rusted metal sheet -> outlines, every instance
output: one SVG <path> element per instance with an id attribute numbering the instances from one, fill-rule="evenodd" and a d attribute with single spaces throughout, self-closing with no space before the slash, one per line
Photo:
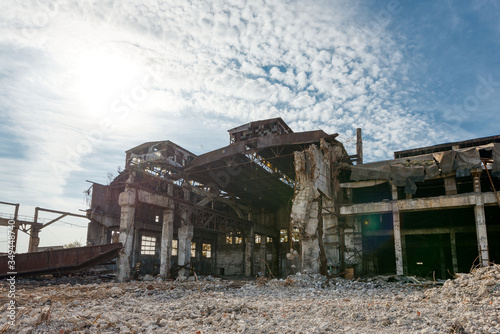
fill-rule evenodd
<path id="1" fill-rule="evenodd" d="M 93 246 L 89 246 L 45 251 L 32 253 L 16 254 L 15 259 L 15 270 L 10 270 L 8 266 L 9 259 L 7 255 L 0 256 L 0 277 L 12 276 L 11 272 L 15 272 L 17 276 L 25 276 L 47 274 L 53 274 L 60 275 L 82 271 L 95 265 L 100 264 L 115 258 L 122 247 L 122 243 L 113 243 Z"/>

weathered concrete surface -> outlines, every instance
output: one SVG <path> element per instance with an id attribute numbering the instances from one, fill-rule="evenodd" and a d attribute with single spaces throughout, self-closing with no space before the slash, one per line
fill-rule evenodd
<path id="1" fill-rule="evenodd" d="M 321 140 L 320 148 L 313 144 L 303 152 L 294 152 L 296 180 L 299 185 L 294 197 L 291 214 L 291 222 L 292 228 L 298 228 L 301 233 L 301 272 L 317 273 L 329 266 L 338 266 L 339 260 L 344 255 L 339 253 L 338 217 L 336 213 L 336 194 L 340 187 L 337 177 L 337 165 L 343 151 L 340 147 L 333 146 Z"/>
<path id="2" fill-rule="evenodd" d="M 168 208 L 170 204 L 169 199 L 168 197 L 152 193 L 142 190 L 138 190 L 138 201 L 144 203 L 164 208 Z"/>
<path id="3" fill-rule="evenodd" d="M 244 262 L 244 258 L 243 243 L 238 245 L 234 245 L 226 246 L 223 251 L 216 252 L 218 269 L 220 270 L 220 268 L 224 269 L 224 274 L 229 276 L 234 275 L 244 275 L 244 266 L 242 265 Z M 215 273 L 221 274 L 219 271 Z"/>
<path id="4" fill-rule="evenodd" d="M 191 241 L 193 237 L 194 229 L 193 225 L 185 222 L 189 221 L 189 214 L 188 210 L 184 210 L 182 214 L 183 219 L 182 226 L 178 230 L 178 264 L 181 266 L 189 264 L 191 261 Z M 189 271 L 185 269 L 179 269 L 179 276 L 189 276 Z"/>
<path id="5" fill-rule="evenodd" d="M 474 193 L 470 193 L 452 196 L 441 196 L 429 198 L 410 199 L 398 200 L 397 205 L 400 211 L 417 211 L 447 208 L 475 206 L 478 196 Z M 393 205 L 391 201 L 385 201 L 383 202 L 379 202 L 348 205 L 344 205 L 340 207 L 340 215 L 353 215 L 373 213 L 388 213 L 392 211 Z M 497 201 L 494 193 L 491 192 L 487 193 L 483 193 L 479 195 L 482 199 L 483 205 L 496 205 Z"/>
<path id="6" fill-rule="evenodd" d="M 130 279 L 130 273 L 132 250 L 133 246 L 134 232 L 135 204 L 136 206 L 136 190 L 130 186 L 133 182 L 133 178 L 132 176 L 127 180 L 127 184 L 124 191 L 119 196 L 119 204 L 121 208 L 120 223 L 120 231 L 119 240 L 123 246 L 118 258 L 118 271 L 117 278 L 120 283 Z"/>
<path id="7" fill-rule="evenodd" d="M 476 230 L 477 241 L 479 257 L 480 262 L 482 266 L 489 266 L 488 236 L 487 238 L 486 218 L 484 208 L 484 199 L 481 193 L 480 174 L 478 173 L 474 175 L 474 190 L 476 194 L 476 201 L 474 209 Z"/>
<path id="8" fill-rule="evenodd" d="M 172 243 L 174 227 L 174 207 L 172 199 L 171 202 L 171 208 L 163 210 L 162 236 L 161 237 L 160 262 L 160 276 L 164 278 L 170 277 L 169 276 L 170 265 L 171 259 Z"/>
<path id="9" fill-rule="evenodd" d="M 254 227 L 250 228 L 245 237 L 245 276 L 252 276 L 253 266 L 255 238 L 254 235 Z"/>

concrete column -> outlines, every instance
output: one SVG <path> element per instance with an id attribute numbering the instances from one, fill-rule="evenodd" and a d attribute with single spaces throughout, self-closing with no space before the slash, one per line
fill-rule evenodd
<path id="1" fill-rule="evenodd" d="M 141 241 L 141 230 L 137 228 L 134 228 L 134 234 L 132 247 L 131 260 L 131 268 L 137 269 L 141 269 L 137 265 L 137 260 L 139 253 L 140 255 Z"/>
<path id="2" fill-rule="evenodd" d="M 364 272 L 362 254 L 363 256 L 363 249 L 362 244 L 363 246 L 362 231 L 362 224 L 360 220 L 357 216 L 348 216 L 347 219 L 351 221 L 354 226 L 354 246 L 356 250 L 356 257 L 355 257 L 357 262 L 355 266 L 355 270 L 356 276 L 363 274 Z"/>
<path id="3" fill-rule="evenodd" d="M 281 275 L 280 270 L 280 261 L 281 261 L 279 253 L 279 246 L 280 246 L 278 237 L 273 237 L 272 240 L 272 271 L 273 275 L 278 276 L 276 275 Z"/>
<path id="4" fill-rule="evenodd" d="M 400 214 L 398 209 L 395 204 L 393 211 L 393 218 L 394 240 L 395 247 L 396 267 L 396 271 L 397 275 L 403 275 L 404 273 L 403 261 L 402 246 L 401 230 L 400 221 Z"/>
<path id="5" fill-rule="evenodd" d="M 174 216 L 174 212 L 173 208 L 163 210 L 162 238 L 161 239 L 160 262 L 160 276 L 164 278 L 168 278 L 171 264 L 171 255 L 172 247 Z M 173 202 L 171 199 L 168 200 Z"/>
<path id="6" fill-rule="evenodd" d="M 185 207 L 181 215 L 181 226 L 178 230 L 178 263 L 180 266 L 192 263 L 191 262 L 191 244 L 193 236 L 194 230 L 191 220 L 191 208 Z M 191 192 L 191 187 L 188 182 L 184 182 L 182 186 L 183 188 L 183 199 L 190 202 Z M 189 269 L 184 268 L 179 270 L 179 277 L 185 277 L 189 276 Z"/>
<path id="7" fill-rule="evenodd" d="M 261 258 L 260 265 L 260 271 L 264 274 L 266 273 L 267 265 L 266 266 L 267 260 L 267 238 L 265 235 L 261 235 L 260 254 L 260 260 Z"/>
<path id="8" fill-rule="evenodd" d="M 453 230 L 451 230 L 450 235 L 450 240 L 451 250 L 452 260 L 453 272 L 454 274 L 458 273 L 458 262 L 457 255 L 456 238 L 455 231 Z"/>
<path id="9" fill-rule="evenodd" d="M 477 240 L 480 263 L 483 266 L 489 266 L 489 257 L 488 244 L 487 233 L 486 220 L 484 208 L 484 202 L 483 198 L 481 194 L 480 179 L 480 174 L 476 173 L 474 176 L 474 190 L 476 194 L 476 204 L 474 208 Z"/>
<path id="10" fill-rule="evenodd" d="M 394 241 L 395 247 L 396 269 L 396 275 L 404 275 L 403 258 L 403 254 L 401 232 L 400 215 L 399 208 L 397 205 L 397 187 L 393 184 L 391 184 L 392 189 L 393 205 L 393 211 L 392 209 L 393 219 Z"/>
<path id="11" fill-rule="evenodd" d="M 456 180 L 454 176 L 450 176 L 452 177 L 448 177 L 444 178 L 444 182 L 446 195 L 457 195 L 457 191 Z"/>
<path id="12" fill-rule="evenodd" d="M 439 235 L 440 245 L 440 249 L 439 247 L 440 253 L 440 263 L 441 277 L 442 279 L 446 279 L 446 265 L 444 249 L 443 242 L 443 235 Z"/>
<path id="13" fill-rule="evenodd" d="M 171 197 L 168 200 L 168 208 L 163 209 L 162 235 L 161 237 L 160 260 L 160 276 L 163 278 L 168 278 L 171 264 L 171 260 L 172 244 L 174 224 L 174 202 Z M 167 191 L 169 195 L 173 195 L 173 184 L 169 184 Z"/>
<path id="14" fill-rule="evenodd" d="M 401 235 L 401 244 L 402 250 L 403 268 L 403 273 L 404 275 L 408 275 L 408 265 L 406 247 L 406 235 L 402 234 Z"/>
<path id="15" fill-rule="evenodd" d="M 392 196 L 392 200 L 398 200 L 398 193 L 397 186 L 393 184 L 392 183 L 391 181 L 391 188 Z"/>
<path id="16" fill-rule="evenodd" d="M 130 279 L 130 275 L 131 259 L 133 247 L 135 210 L 136 198 L 136 190 L 129 185 L 134 181 L 132 176 L 127 180 L 127 184 L 124 191 L 119 195 L 119 199 L 118 201 L 121 208 L 119 241 L 122 243 L 123 247 L 118 257 L 118 271 L 117 278 L 120 283 Z"/>
<path id="17" fill-rule="evenodd" d="M 252 276 L 253 259 L 254 253 L 255 236 L 254 227 L 252 226 L 247 232 L 246 236 L 245 237 L 245 276 Z"/>
<path id="18" fill-rule="evenodd" d="M 178 230 L 178 262 L 179 266 L 182 266 L 191 263 L 191 243 L 193 236 L 193 224 L 187 224 L 183 221 L 181 226 Z M 179 270 L 179 276 L 183 276 L 185 277 L 189 276 L 189 270 L 184 268 Z M 183 219 L 188 222 L 186 219 L 189 215 L 188 211 L 184 211 L 182 215 Z"/>

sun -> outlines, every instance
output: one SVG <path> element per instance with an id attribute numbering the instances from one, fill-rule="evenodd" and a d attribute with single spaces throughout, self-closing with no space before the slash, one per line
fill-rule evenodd
<path id="1" fill-rule="evenodd" d="M 102 113 L 103 109 L 109 108 L 113 101 L 120 98 L 120 95 L 127 94 L 136 86 L 141 84 L 140 72 L 140 67 L 137 63 L 122 55 L 116 52 L 111 52 L 103 50 L 95 50 L 93 51 L 84 53 L 77 59 L 74 70 L 74 91 L 81 103 L 88 107 L 90 112 L 95 113 Z"/>

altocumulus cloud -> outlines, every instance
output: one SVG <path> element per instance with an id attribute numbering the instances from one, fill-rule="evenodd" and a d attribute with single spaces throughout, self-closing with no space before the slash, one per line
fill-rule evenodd
<path id="1" fill-rule="evenodd" d="M 449 138 L 449 134 L 437 132 L 432 114 L 419 113 L 408 103 L 415 91 L 402 51 L 404 39 L 393 37 L 378 20 L 362 8 L 362 2 L 340 1 L 135 1 L 57 1 L 47 4 L 41 1 L 3 1 L 0 5 L 0 70 L 0 107 L 6 123 L 3 136 L 16 139 L 9 147 L 0 146 L 6 156 L 0 169 L 6 173 L 22 162 L 25 167 L 19 177 L 24 189 L 31 188 L 30 199 L 52 199 L 69 192 L 68 185 L 76 182 L 70 178 L 96 175 L 116 168 L 116 161 L 122 162 L 123 150 L 147 140 L 170 139 L 198 153 L 226 144 L 224 129 L 252 120 L 281 116 L 297 131 L 322 129 L 329 133 L 340 132 L 347 141 L 357 126 L 364 129 L 366 157 L 371 160 L 389 158 L 392 150 L 433 143 Z M 23 155 L 12 156 L 19 148 Z"/>

